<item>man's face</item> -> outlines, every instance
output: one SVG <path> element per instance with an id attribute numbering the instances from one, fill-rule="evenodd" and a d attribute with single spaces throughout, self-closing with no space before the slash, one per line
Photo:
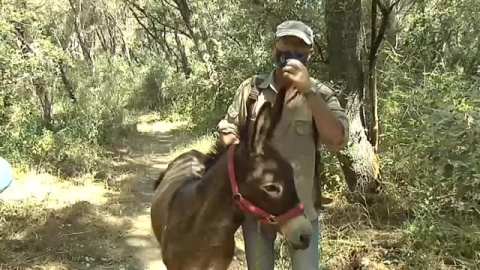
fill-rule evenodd
<path id="1" fill-rule="evenodd" d="M 286 36 L 280 38 L 276 40 L 274 49 L 273 50 L 273 56 L 277 61 L 277 65 L 280 64 L 280 68 L 285 65 L 285 55 L 288 58 L 292 57 L 302 62 L 305 66 L 306 63 L 311 57 L 314 51 L 311 45 L 306 44 L 303 40 L 297 37 L 293 36 Z"/>

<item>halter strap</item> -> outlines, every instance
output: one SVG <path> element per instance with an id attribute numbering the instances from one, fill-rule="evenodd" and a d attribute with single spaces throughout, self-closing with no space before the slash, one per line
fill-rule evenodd
<path id="1" fill-rule="evenodd" d="M 252 203 L 243 197 L 239 192 L 238 185 L 235 174 L 234 161 L 234 153 L 236 145 L 232 144 L 228 150 L 228 174 L 231 186 L 232 194 L 234 200 L 236 205 L 244 212 L 253 214 L 260 218 L 260 222 L 271 225 L 275 225 L 284 223 L 289 220 L 299 215 L 303 214 L 304 207 L 302 203 L 299 203 L 297 206 L 283 214 L 278 216 L 273 215 L 269 213 L 257 206 Z"/>

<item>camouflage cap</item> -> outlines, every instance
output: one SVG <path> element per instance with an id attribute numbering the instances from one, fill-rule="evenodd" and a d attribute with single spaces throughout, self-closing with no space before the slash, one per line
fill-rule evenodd
<path id="1" fill-rule="evenodd" d="M 290 20 L 291 21 L 286 21 L 282 23 L 277 26 L 276 35 L 275 33 L 276 37 L 291 36 L 295 36 L 302 39 L 306 44 L 311 45 L 312 45 L 313 41 L 313 32 L 311 28 L 302 22 L 298 21 Z"/>

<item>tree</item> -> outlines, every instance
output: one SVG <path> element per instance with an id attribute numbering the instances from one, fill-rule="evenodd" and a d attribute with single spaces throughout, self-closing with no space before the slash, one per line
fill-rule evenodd
<path id="1" fill-rule="evenodd" d="M 339 99 L 342 106 L 346 108 L 350 124 L 350 142 L 346 150 L 339 152 L 337 156 L 348 186 L 351 191 L 359 190 L 365 192 L 375 191 L 379 186 L 379 160 L 367 137 L 367 124 L 365 120 L 365 101 L 364 74 L 361 53 L 364 40 L 361 27 L 362 13 L 361 0 L 328 0 L 325 5 L 326 11 L 327 36 L 329 59 L 329 77 L 342 90 Z"/>
<path id="2" fill-rule="evenodd" d="M 362 0 L 345 0 L 339 1 L 327 0 L 326 5 L 327 31 L 329 59 L 329 78 L 343 90 L 340 99 L 341 104 L 346 108 L 350 122 L 350 143 L 347 150 L 337 154 L 348 186 L 351 191 L 359 191 L 363 193 L 377 192 L 380 187 L 380 172 L 379 159 L 377 155 L 379 132 L 376 65 L 380 48 L 388 27 L 393 27 L 389 22 L 391 13 L 398 1 L 386 6 L 382 0 L 371 0 L 371 41 L 368 53 L 368 80 L 365 84 L 363 67 L 362 50 L 365 41 L 362 31 Z M 377 30 L 377 8 L 381 10 L 382 17 L 379 28 Z"/>

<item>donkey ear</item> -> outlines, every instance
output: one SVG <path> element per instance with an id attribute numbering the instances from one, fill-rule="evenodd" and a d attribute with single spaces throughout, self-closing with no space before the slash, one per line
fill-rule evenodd
<path id="1" fill-rule="evenodd" d="M 250 143 L 252 154 L 262 154 L 264 147 L 269 136 L 269 131 L 272 123 L 271 114 L 271 110 L 272 106 L 269 102 L 265 102 L 258 112 L 256 120 L 254 125 L 254 129 L 252 134 Z"/>

